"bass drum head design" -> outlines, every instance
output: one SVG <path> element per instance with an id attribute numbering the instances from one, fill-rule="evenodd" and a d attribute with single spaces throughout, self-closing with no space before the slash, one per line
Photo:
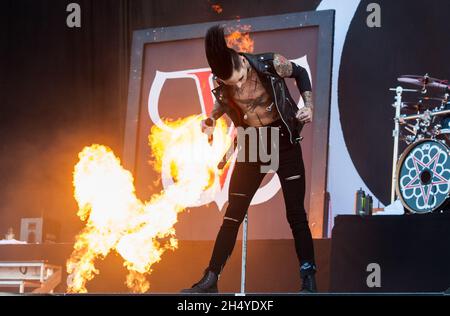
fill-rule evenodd
<path id="1" fill-rule="evenodd" d="M 405 208 L 414 213 L 427 213 L 439 210 L 446 206 L 450 191 L 450 160 L 449 158 L 450 150 L 443 142 L 427 139 L 409 145 L 400 158 L 397 167 L 397 194 Z"/>

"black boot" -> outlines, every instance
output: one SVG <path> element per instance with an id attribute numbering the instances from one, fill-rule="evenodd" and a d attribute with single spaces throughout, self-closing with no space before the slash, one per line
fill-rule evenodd
<path id="1" fill-rule="evenodd" d="M 302 281 L 302 284 L 300 293 L 316 293 L 317 291 L 316 281 L 315 279 L 316 267 L 315 265 L 308 262 L 306 262 L 301 265 L 300 272 L 301 277 Z"/>
<path id="2" fill-rule="evenodd" d="M 202 279 L 198 282 L 194 284 L 191 288 L 182 290 L 181 293 L 218 293 L 217 280 L 218 282 L 218 275 L 210 270 L 206 270 L 204 275 Z"/>

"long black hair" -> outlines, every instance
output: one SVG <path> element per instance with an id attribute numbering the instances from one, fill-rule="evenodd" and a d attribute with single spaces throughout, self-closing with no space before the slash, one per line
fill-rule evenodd
<path id="1" fill-rule="evenodd" d="M 210 66 L 213 73 L 218 77 L 224 80 L 229 79 L 232 75 L 233 69 L 238 70 L 240 69 L 241 65 L 239 58 L 239 54 L 233 49 L 228 47 L 225 39 L 224 30 L 220 25 L 215 25 L 208 29 L 205 39 L 205 50 L 208 63 Z"/>

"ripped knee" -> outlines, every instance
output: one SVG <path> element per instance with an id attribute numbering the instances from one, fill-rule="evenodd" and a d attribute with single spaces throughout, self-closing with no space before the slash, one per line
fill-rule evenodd
<path id="1" fill-rule="evenodd" d="M 224 219 L 224 221 L 227 220 L 239 223 L 240 221 L 239 220 L 234 218 L 228 217 L 225 216 Z"/>
<path id="2" fill-rule="evenodd" d="M 301 174 L 297 174 L 297 175 L 290 176 L 285 178 L 286 181 L 290 181 L 299 179 L 301 178 Z"/>
<path id="3" fill-rule="evenodd" d="M 243 197 L 247 197 L 247 194 L 243 193 L 238 193 L 232 192 L 231 191 L 230 196 Z"/>
<path id="4" fill-rule="evenodd" d="M 227 229 L 238 230 L 242 222 L 243 221 L 237 218 L 229 217 L 225 216 L 223 219 L 222 227 Z"/>
<path id="5" fill-rule="evenodd" d="M 248 209 L 251 197 L 245 193 L 233 192 L 229 192 L 229 203 L 224 218 L 224 224 L 228 226 L 240 225 L 244 219 L 246 213 Z"/>
<path id="6" fill-rule="evenodd" d="M 229 192 L 228 197 L 228 199 L 229 203 L 233 205 L 233 207 L 242 208 L 249 207 L 246 205 L 250 203 L 251 196 L 245 193 L 235 192 Z"/>

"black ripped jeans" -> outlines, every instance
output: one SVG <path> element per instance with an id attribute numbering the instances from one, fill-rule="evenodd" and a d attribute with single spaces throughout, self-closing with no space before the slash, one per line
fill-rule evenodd
<path id="1" fill-rule="evenodd" d="M 304 206 L 305 188 L 305 173 L 300 143 L 292 145 L 289 140 L 289 132 L 280 120 L 269 125 L 279 127 L 279 165 L 277 173 L 280 180 L 286 207 L 286 215 L 294 237 L 296 251 L 300 264 L 307 262 L 314 264 L 314 254 L 313 243 Z M 254 195 L 258 189 L 265 175 L 260 169 L 260 162 L 236 162 L 230 181 L 228 197 L 228 205 L 221 228 L 218 233 L 208 269 L 218 274 L 221 272 L 234 247 L 239 229 Z"/>

